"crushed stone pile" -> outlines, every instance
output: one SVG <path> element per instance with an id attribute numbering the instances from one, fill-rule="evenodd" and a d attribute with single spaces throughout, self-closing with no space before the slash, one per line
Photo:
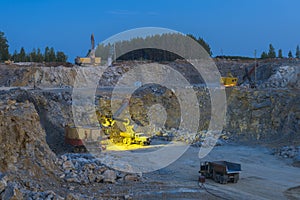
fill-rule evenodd
<path id="1" fill-rule="evenodd" d="M 63 154 L 58 160 L 58 165 L 62 168 L 63 172 L 60 176 L 60 178 L 66 181 L 66 182 L 84 184 L 84 185 L 96 183 L 113 183 L 127 181 L 138 181 L 142 178 L 137 174 L 130 174 L 117 171 L 106 166 L 101 162 L 99 158 L 95 158 L 90 154 Z"/>

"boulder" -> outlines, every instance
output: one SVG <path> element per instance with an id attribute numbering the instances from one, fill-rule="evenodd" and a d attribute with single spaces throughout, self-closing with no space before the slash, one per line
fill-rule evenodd
<path id="1" fill-rule="evenodd" d="M 106 170 L 103 174 L 104 178 L 104 180 L 103 178 L 104 183 L 115 183 L 117 178 L 117 175 L 115 171 L 111 170 Z"/>

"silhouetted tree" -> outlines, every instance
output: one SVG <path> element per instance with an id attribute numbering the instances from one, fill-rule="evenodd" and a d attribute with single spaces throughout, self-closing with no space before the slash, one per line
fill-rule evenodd
<path id="1" fill-rule="evenodd" d="M 59 51 L 56 53 L 56 61 L 59 62 L 66 62 L 67 61 L 67 57 L 63 52 Z"/>
<path id="2" fill-rule="evenodd" d="M 4 32 L 1 32 L 0 30 L 0 61 L 5 61 L 10 59 L 10 56 L 8 48 L 9 48 L 8 42 L 5 36 Z"/>
<path id="3" fill-rule="evenodd" d="M 275 49 L 271 43 L 269 46 L 269 48 L 268 57 L 271 58 L 276 58 L 276 54 Z"/>
<path id="4" fill-rule="evenodd" d="M 17 51 L 15 50 L 13 54 L 11 59 L 15 62 L 19 62 L 19 55 Z"/>
<path id="5" fill-rule="evenodd" d="M 283 58 L 282 49 L 279 49 L 278 52 L 278 58 Z"/>
<path id="6" fill-rule="evenodd" d="M 295 53 L 296 58 L 298 58 L 299 60 L 300 56 L 300 50 L 299 45 L 297 45 L 296 50 L 296 55 Z"/>
<path id="7" fill-rule="evenodd" d="M 29 53 L 30 61 L 31 62 L 36 62 L 37 58 L 37 53 L 35 48 Z"/>
<path id="8" fill-rule="evenodd" d="M 50 50 L 48 46 L 45 48 L 44 57 L 44 61 L 46 62 L 50 62 L 50 56 L 49 58 L 50 54 Z"/>
<path id="9" fill-rule="evenodd" d="M 26 62 L 27 58 L 26 57 L 26 53 L 24 47 L 21 47 L 19 55 L 19 62 Z"/>
<path id="10" fill-rule="evenodd" d="M 186 35 L 190 37 L 199 43 L 208 53 L 211 57 L 213 53 L 212 52 L 210 47 L 208 43 L 205 42 L 203 38 L 199 37 L 198 36 L 198 40 L 194 35 L 190 34 L 188 34 Z"/>
<path id="11" fill-rule="evenodd" d="M 51 47 L 49 51 L 49 62 L 55 62 L 56 61 L 56 57 L 55 52 L 53 47 Z"/>
<path id="12" fill-rule="evenodd" d="M 40 48 L 38 48 L 37 51 L 36 57 L 36 61 L 34 62 L 43 62 L 44 61 L 44 57 L 42 53 L 41 52 Z"/>
<path id="13" fill-rule="evenodd" d="M 289 51 L 288 54 L 288 58 L 293 58 L 293 56 L 292 51 Z"/>
<path id="14" fill-rule="evenodd" d="M 261 57 L 261 59 L 265 59 L 268 58 L 268 54 L 266 52 L 262 52 Z"/>

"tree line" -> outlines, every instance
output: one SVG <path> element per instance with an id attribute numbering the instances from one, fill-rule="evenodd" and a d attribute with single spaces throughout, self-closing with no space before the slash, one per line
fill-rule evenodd
<path id="1" fill-rule="evenodd" d="M 54 48 L 52 46 L 51 48 L 47 47 L 45 49 L 43 53 L 40 48 L 35 49 L 35 47 L 31 52 L 27 53 L 26 54 L 24 47 L 21 47 L 20 51 L 18 53 L 15 49 L 14 54 L 10 56 L 10 60 L 12 60 L 16 62 L 66 62 L 68 58 L 64 53 L 65 52 L 59 51 L 55 52 Z"/>
<path id="2" fill-rule="evenodd" d="M 15 62 L 66 62 L 68 58 L 63 51 L 55 51 L 53 47 L 46 47 L 43 52 L 40 48 L 35 49 L 35 48 L 30 52 L 27 53 L 23 47 L 20 48 L 20 52 L 15 50 L 12 56 L 9 52 L 9 48 L 8 41 L 5 36 L 4 32 L 0 32 L 0 60 L 1 62 L 9 60 L 11 60 Z"/>
<path id="3" fill-rule="evenodd" d="M 261 59 L 274 58 L 284 58 L 282 49 L 279 49 L 277 54 L 276 55 L 276 51 L 273 45 L 271 44 L 269 44 L 269 48 L 268 52 L 264 51 L 263 51 L 261 55 Z M 300 59 L 300 50 L 299 45 L 297 45 L 295 53 L 295 54 L 294 56 L 291 50 L 288 52 L 288 58 L 295 58 L 293 57 Z"/>
<path id="4" fill-rule="evenodd" d="M 199 37 L 198 38 L 191 34 L 186 35 L 191 38 L 197 42 L 192 44 L 186 44 L 186 41 L 182 35 L 175 33 L 165 33 L 165 34 L 149 36 L 142 38 L 140 37 L 125 41 L 119 41 L 113 44 L 101 44 L 97 47 L 96 52 L 96 56 L 101 57 L 103 61 L 116 54 L 116 61 L 131 60 L 140 60 L 163 61 L 172 61 L 178 59 L 183 59 L 181 56 L 169 51 L 161 49 L 149 48 L 143 48 L 134 50 L 127 53 L 123 55 L 121 55 L 122 50 L 131 49 L 135 49 L 135 47 L 151 46 L 155 46 L 159 44 L 163 44 L 170 49 L 179 49 L 187 53 L 194 49 L 190 45 L 200 44 L 209 55 L 213 55 L 211 49 L 208 43 L 205 42 L 203 38 Z"/>

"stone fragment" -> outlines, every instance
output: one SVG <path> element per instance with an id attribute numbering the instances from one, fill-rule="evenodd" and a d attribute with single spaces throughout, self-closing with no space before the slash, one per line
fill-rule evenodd
<path id="1" fill-rule="evenodd" d="M 115 183 L 116 181 L 117 176 L 115 171 L 111 170 L 107 170 L 103 173 L 104 179 L 104 183 Z"/>

